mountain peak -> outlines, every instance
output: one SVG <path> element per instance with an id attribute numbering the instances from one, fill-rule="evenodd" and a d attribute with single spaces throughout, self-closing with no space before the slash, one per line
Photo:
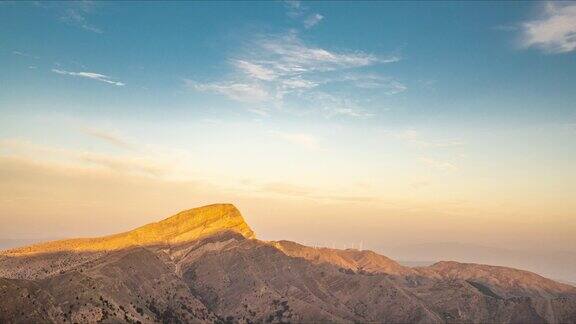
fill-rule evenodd
<path id="1" fill-rule="evenodd" d="M 247 238 L 255 238 L 255 234 L 246 223 L 237 208 L 232 204 L 214 204 L 182 211 L 175 215 L 156 223 L 149 224 L 136 229 L 131 232 L 135 235 L 153 240 L 160 236 L 169 243 L 178 243 L 187 241 L 217 232 L 226 230 L 238 232 Z"/>
<path id="2" fill-rule="evenodd" d="M 255 234 L 246 223 L 237 208 L 231 204 L 214 204 L 182 211 L 175 215 L 158 222 L 148 224 L 130 231 L 113 235 L 95 238 L 86 238 L 62 240 L 38 244 L 8 251 L 4 254 L 15 255 L 59 252 L 66 251 L 100 251 L 115 250 L 135 246 L 177 244 L 193 240 L 222 231 L 234 231 L 250 239 L 255 238 Z"/>

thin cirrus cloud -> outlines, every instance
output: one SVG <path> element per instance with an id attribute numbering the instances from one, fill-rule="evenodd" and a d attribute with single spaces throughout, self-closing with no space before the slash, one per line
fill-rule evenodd
<path id="1" fill-rule="evenodd" d="M 234 62 L 234 66 L 245 73 L 249 76 L 256 79 L 268 81 L 272 80 L 276 77 L 276 73 L 272 70 L 260 65 L 246 61 L 242 60 L 237 60 Z"/>
<path id="2" fill-rule="evenodd" d="M 202 92 L 209 92 L 218 93 L 237 101 L 251 103 L 260 102 L 268 100 L 270 95 L 267 90 L 257 83 L 231 82 L 233 81 L 228 82 L 200 83 L 188 79 L 184 79 L 185 85 L 190 89 Z"/>
<path id="3" fill-rule="evenodd" d="M 35 59 L 39 59 L 39 57 L 31 54 L 19 51 L 12 51 L 12 54 L 18 56 L 29 58 Z"/>
<path id="4" fill-rule="evenodd" d="M 85 134 L 92 137 L 105 142 L 116 147 L 124 149 L 132 149 L 135 147 L 121 136 L 114 132 L 97 128 L 89 127 L 81 127 L 80 131 Z"/>
<path id="5" fill-rule="evenodd" d="M 539 19 L 526 22 L 521 25 L 523 34 L 523 47 L 535 47 L 541 49 L 547 53 L 554 54 L 571 52 L 576 50 L 576 3 L 560 4 L 551 2 L 546 4 L 544 15 Z"/>
<path id="6" fill-rule="evenodd" d="M 372 74 L 349 72 L 363 67 L 396 62 L 401 59 L 397 56 L 385 57 L 360 51 L 348 51 L 338 52 L 306 44 L 295 31 L 280 36 L 266 35 L 250 42 L 250 50 L 229 60 L 233 71 L 231 79 L 215 82 L 199 82 L 195 80 L 185 79 L 185 84 L 188 88 L 196 91 L 216 93 L 237 101 L 249 103 L 265 103 L 274 107 L 290 108 L 291 100 L 298 100 L 296 110 L 316 111 L 327 117 L 337 116 L 366 117 L 373 115 L 357 108 L 361 106 L 356 99 L 342 91 L 318 90 L 319 86 L 345 82 L 347 87 L 364 89 L 386 95 L 394 95 L 407 90 L 406 86 L 393 78 Z"/>
<path id="7" fill-rule="evenodd" d="M 92 1 L 77 1 L 73 2 L 69 2 L 60 15 L 60 20 L 69 25 L 83 29 L 94 33 L 101 34 L 103 33 L 102 29 L 89 22 L 87 17 L 95 11 L 96 7 L 96 2 Z"/>
<path id="8" fill-rule="evenodd" d="M 259 53 L 264 53 L 264 57 L 260 59 L 259 63 L 282 75 L 291 74 L 300 74 L 313 71 L 331 71 L 341 69 L 354 68 L 368 66 L 380 63 L 389 63 L 396 62 L 400 60 L 398 56 L 384 57 L 358 51 L 343 53 L 334 52 L 322 48 L 308 45 L 301 40 L 296 33 L 290 33 L 280 37 L 269 37 L 260 40 L 259 47 L 263 50 Z"/>
<path id="9" fill-rule="evenodd" d="M 315 102 L 319 110 L 322 111 L 325 116 L 329 117 L 340 116 L 344 116 L 358 118 L 362 118 L 373 117 L 372 113 L 366 111 L 362 108 L 353 100 L 344 96 L 341 96 L 320 91 L 315 91 L 303 95 L 311 102 Z"/>
<path id="10" fill-rule="evenodd" d="M 126 155 L 116 155 L 90 151 L 71 149 L 40 144 L 28 140 L 16 139 L 5 139 L 0 141 L 0 158 L 13 158 L 65 166 L 71 166 L 83 168 L 88 167 L 95 167 L 99 169 L 121 173 L 136 174 L 158 177 L 167 174 L 170 170 L 163 161 L 158 160 L 156 157 L 147 155 L 136 155 L 132 154 Z"/>
<path id="11" fill-rule="evenodd" d="M 162 175 L 166 172 L 166 168 L 160 165 L 155 161 L 145 158 L 126 156 L 115 156 L 91 152 L 83 152 L 78 155 L 79 160 L 89 165 L 94 165 L 103 168 L 122 173 L 132 173 L 158 177 Z"/>
<path id="12" fill-rule="evenodd" d="M 285 4 L 288 10 L 287 13 L 288 17 L 296 20 L 302 23 L 305 28 L 308 29 L 313 27 L 319 23 L 324 19 L 324 16 L 318 13 L 314 13 L 310 14 L 309 13 L 308 7 L 304 6 L 300 1 L 284 1 Z"/>
<path id="13" fill-rule="evenodd" d="M 104 32 L 101 29 L 87 22 L 85 15 L 85 13 L 76 9 L 69 9 L 59 18 L 63 21 L 71 25 L 76 26 L 85 30 L 100 34 Z"/>
<path id="14" fill-rule="evenodd" d="M 108 76 L 102 74 L 90 72 L 74 72 L 57 69 L 52 69 L 52 72 L 63 75 L 69 75 L 69 76 L 85 78 L 94 80 L 110 84 L 117 86 L 125 86 L 125 83 L 118 81 L 113 80 Z"/>
<path id="15" fill-rule="evenodd" d="M 305 19 L 303 23 L 306 29 L 307 28 L 311 28 L 321 22 L 324 18 L 321 14 L 316 13 L 309 16 Z"/>

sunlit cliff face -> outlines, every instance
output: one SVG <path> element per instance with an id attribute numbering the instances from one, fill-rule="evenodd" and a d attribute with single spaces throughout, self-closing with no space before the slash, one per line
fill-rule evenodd
<path id="1" fill-rule="evenodd" d="M 49 253 L 68 252 L 90 252 L 119 250 L 135 246 L 160 245 L 174 245 L 189 242 L 222 231 L 232 231 L 240 234 L 247 238 L 255 238 L 254 233 L 244 221 L 238 210 L 231 204 L 218 204 L 187 210 L 161 221 L 143 226 L 128 232 L 97 238 L 83 238 L 49 242 L 12 250 L 4 255 L 11 256 L 20 256 Z"/>

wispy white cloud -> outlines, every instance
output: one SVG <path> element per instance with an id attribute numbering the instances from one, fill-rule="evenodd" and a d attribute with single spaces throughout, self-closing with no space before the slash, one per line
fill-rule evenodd
<path id="1" fill-rule="evenodd" d="M 288 8 L 290 10 L 301 10 L 301 5 L 302 7 L 301 1 L 295 0 L 285 0 L 284 3 Z"/>
<path id="2" fill-rule="evenodd" d="M 320 14 L 316 13 L 309 16 L 304 20 L 304 24 L 305 28 L 310 28 L 316 25 L 324 19 L 324 17 Z"/>
<path id="3" fill-rule="evenodd" d="M 380 94 L 393 95 L 406 90 L 406 86 L 392 78 L 370 73 L 351 72 L 362 67 L 390 63 L 400 60 L 399 56 L 384 56 L 358 51 L 334 51 L 305 43 L 295 31 L 280 35 L 264 35 L 248 43 L 247 50 L 229 59 L 234 71 L 228 80 L 216 82 L 200 82 L 196 80 L 185 80 L 186 87 L 198 91 L 218 93 L 234 100 L 247 103 L 264 103 L 269 106 L 286 108 L 300 115 L 306 110 L 310 112 L 317 111 L 328 117 L 339 116 L 358 117 L 368 117 L 372 115 L 363 111 L 349 93 L 316 88 L 334 83 L 347 82 L 354 87 L 376 91 Z"/>
<path id="4" fill-rule="evenodd" d="M 233 69 L 227 78 L 215 82 L 211 81 L 186 80 L 185 84 L 189 89 L 220 94 L 234 100 L 246 103 L 260 103 L 258 110 L 250 107 L 249 111 L 260 114 L 262 106 L 266 108 L 265 114 L 271 113 L 274 109 L 301 116 L 311 113 L 319 113 L 327 117 L 345 116 L 355 118 L 364 118 L 374 115 L 366 111 L 366 103 L 370 102 L 369 95 L 394 95 L 407 90 L 406 86 L 393 78 L 381 76 L 374 72 L 366 73 L 360 68 L 396 62 L 402 59 L 397 55 L 380 55 L 359 50 L 333 49 L 320 47 L 303 40 L 298 30 L 292 29 L 284 33 L 259 35 L 246 41 L 242 50 L 228 59 Z M 288 16 L 299 21 L 308 29 L 325 19 L 322 14 L 310 12 L 308 7 L 300 1 L 285 1 L 284 4 L 288 11 Z M 362 89 L 362 97 L 355 89 L 343 90 L 342 87 Z M 343 82 L 348 84 L 335 86 L 331 84 Z"/>
<path id="5" fill-rule="evenodd" d="M 221 94 L 238 101 L 252 103 L 265 101 L 269 99 L 269 92 L 257 83 L 229 82 L 201 83 L 192 80 L 184 79 L 185 83 L 188 88 L 198 91 L 205 92 L 212 92 Z"/>
<path id="6" fill-rule="evenodd" d="M 395 79 L 390 77 L 383 76 L 376 74 L 362 73 L 364 74 L 354 73 L 343 75 L 329 81 L 332 82 L 348 82 L 352 83 L 356 87 L 366 89 L 378 89 L 383 91 L 388 95 L 392 95 L 400 93 L 406 91 L 407 89 L 406 85 Z"/>
<path id="7" fill-rule="evenodd" d="M 261 65 L 242 60 L 237 60 L 233 63 L 237 68 L 245 73 L 252 78 L 269 81 L 277 77 L 276 72 Z"/>
<path id="8" fill-rule="evenodd" d="M 299 76 L 288 78 L 282 80 L 281 83 L 281 87 L 284 89 L 310 89 L 315 87 L 319 85 L 319 82 L 314 81 L 305 79 Z"/>
<path id="9" fill-rule="evenodd" d="M 257 115 L 265 117 L 265 116 L 269 116 L 269 112 L 268 109 L 262 108 L 248 108 L 247 110 L 252 113 Z"/>
<path id="10" fill-rule="evenodd" d="M 319 91 L 306 94 L 306 98 L 321 111 L 324 115 L 328 117 L 343 116 L 359 118 L 365 118 L 370 117 L 374 114 L 367 112 L 358 105 L 354 100 L 341 96 Z"/>
<path id="11" fill-rule="evenodd" d="M 261 39 L 258 45 L 266 57 L 261 61 L 265 64 L 269 65 L 269 69 L 277 71 L 280 74 L 300 74 L 313 71 L 330 71 L 340 69 L 353 68 L 367 66 L 382 63 L 389 63 L 398 61 L 400 58 L 396 56 L 387 57 L 383 57 L 359 51 L 343 52 L 337 52 L 305 44 L 296 33 L 290 33 L 280 37 L 269 37 Z"/>
<path id="12" fill-rule="evenodd" d="M 282 140 L 302 147 L 308 150 L 314 151 L 320 149 L 320 144 L 318 139 L 314 136 L 309 134 L 303 133 L 291 133 L 275 131 L 270 134 Z"/>
<path id="13" fill-rule="evenodd" d="M 77 1 L 68 3 L 69 5 L 60 16 L 60 19 L 64 22 L 70 25 L 78 27 L 88 31 L 100 34 L 104 32 L 100 28 L 92 24 L 88 21 L 87 16 L 93 12 L 95 8 L 95 2 L 91 1 Z"/>
<path id="14" fill-rule="evenodd" d="M 19 56 L 28 58 L 39 59 L 39 57 L 31 54 L 19 51 L 12 51 L 12 54 Z"/>
<path id="15" fill-rule="evenodd" d="M 125 83 L 118 81 L 113 80 L 108 76 L 102 74 L 90 72 L 74 72 L 57 69 L 52 69 L 52 72 L 63 75 L 68 75 L 70 76 L 86 78 L 118 86 L 125 86 Z"/>
<path id="16" fill-rule="evenodd" d="M 523 34 L 523 45 L 526 47 L 537 47 L 548 53 L 561 53 L 570 52 L 576 50 L 576 4 L 572 2 L 564 3 L 550 2 L 545 5 L 545 10 L 543 16 L 539 19 L 526 22 L 521 25 Z"/>
<path id="17" fill-rule="evenodd" d="M 287 9 L 287 16 L 302 23 L 305 28 L 307 29 L 311 28 L 316 25 L 322 21 L 324 17 L 320 13 L 315 13 L 309 14 L 309 8 L 300 1 L 287 0 L 289 1 L 284 1 L 285 5 Z"/>

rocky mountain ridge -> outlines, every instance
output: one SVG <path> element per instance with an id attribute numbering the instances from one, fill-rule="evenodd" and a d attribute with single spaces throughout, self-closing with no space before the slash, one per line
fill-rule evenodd
<path id="1" fill-rule="evenodd" d="M 180 323 L 184 322 L 275 323 L 295 322 L 470 323 L 496 322 L 501 323 L 576 323 L 576 288 L 558 283 L 529 272 L 509 268 L 451 262 L 440 262 L 428 267 L 409 268 L 371 251 L 343 250 L 310 247 L 287 241 L 268 242 L 257 240 L 235 206 L 224 204 L 201 207 L 180 213 L 163 221 L 143 226 L 133 231 L 102 238 L 67 240 L 41 244 L 0 253 L 0 323 L 51 322 L 55 323 L 88 322 Z"/>

